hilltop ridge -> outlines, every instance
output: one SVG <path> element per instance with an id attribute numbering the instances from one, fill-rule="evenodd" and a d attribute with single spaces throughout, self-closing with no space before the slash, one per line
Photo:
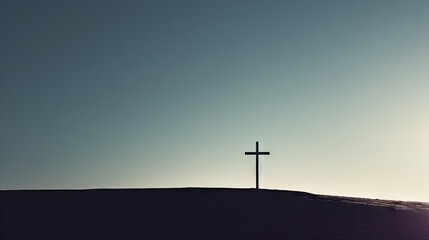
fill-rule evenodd
<path id="1" fill-rule="evenodd" d="M 8 190 L 0 191 L 0 235 L 3 240 L 16 239 L 390 239 L 429 239 L 429 204 L 424 203 L 343 197 L 319 195 L 302 192 L 278 190 L 211 188 L 173 188 L 171 189 L 100 189 L 78 190 Z"/>

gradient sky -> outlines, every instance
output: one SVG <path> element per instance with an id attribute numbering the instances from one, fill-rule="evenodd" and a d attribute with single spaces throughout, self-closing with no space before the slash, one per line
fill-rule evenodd
<path id="1" fill-rule="evenodd" d="M 244 155 L 244 151 L 253 151 L 256 140 L 260 141 L 261 150 L 271 151 L 271 156 L 261 158 L 261 188 L 297 190 L 323 194 L 343 195 L 376 198 L 429 201 L 429 1 L 341 1 L 48 1 L 2 1 L 0 9 L 0 189 L 203 187 L 254 187 L 254 157 Z"/>

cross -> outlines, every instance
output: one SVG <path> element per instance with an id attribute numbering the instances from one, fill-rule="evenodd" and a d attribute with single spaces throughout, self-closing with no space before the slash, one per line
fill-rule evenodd
<path id="1" fill-rule="evenodd" d="M 259 152 L 259 144 L 257 140 L 256 145 L 256 151 L 254 152 L 245 152 L 245 155 L 256 155 L 256 189 L 259 189 L 259 155 L 270 155 L 270 152 Z"/>

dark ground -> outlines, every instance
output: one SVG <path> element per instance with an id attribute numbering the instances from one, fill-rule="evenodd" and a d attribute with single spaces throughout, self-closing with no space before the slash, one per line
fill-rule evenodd
<path id="1" fill-rule="evenodd" d="M 374 200 L 353 198 L 322 196 L 299 192 L 268 190 L 238 189 L 183 188 L 185 189 L 137 189 L 85 190 L 42 190 L 0 191 L 0 240 L 23 239 L 87 240 L 102 239 L 193 239 L 197 240 L 210 239 L 216 240 L 231 239 L 267 239 L 271 240 L 280 239 L 290 240 L 297 239 L 321 240 L 326 239 L 372 239 L 405 240 L 422 239 L 429 240 L 429 205 L 422 203 Z"/>

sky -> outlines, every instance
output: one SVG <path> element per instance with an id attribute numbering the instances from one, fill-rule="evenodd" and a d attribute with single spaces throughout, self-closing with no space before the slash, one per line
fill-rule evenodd
<path id="1" fill-rule="evenodd" d="M 270 156 L 262 156 L 260 160 L 260 188 L 294 190 L 323 194 L 400 200 L 429 201 L 429 1 L 364 0 L 360 1 L 256 1 L 252 0 L 216 1 L 81 1 L 18 1 L 0 0 L 0 189 L 60 189 L 202 187 L 255 188 L 255 158 L 243 155 L 245 151 L 255 151 L 255 141 L 260 142 L 260 150 L 272 152 Z"/>

